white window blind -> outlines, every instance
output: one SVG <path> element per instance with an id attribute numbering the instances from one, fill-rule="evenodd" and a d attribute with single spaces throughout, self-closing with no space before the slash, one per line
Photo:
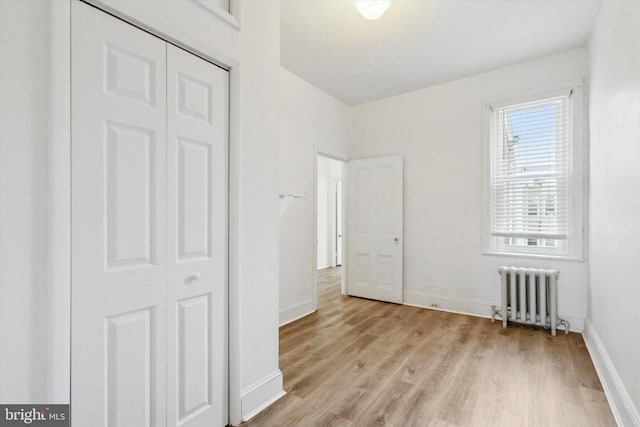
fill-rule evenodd
<path id="1" fill-rule="evenodd" d="M 504 243 L 524 241 L 531 245 L 555 245 L 557 241 L 567 240 L 569 232 L 569 189 L 571 126 L 570 119 L 570 93 L 565 95 L 533 101 L 491 108 L 490 116 L 490 234 L 495 238 L 504 238 Z"/>

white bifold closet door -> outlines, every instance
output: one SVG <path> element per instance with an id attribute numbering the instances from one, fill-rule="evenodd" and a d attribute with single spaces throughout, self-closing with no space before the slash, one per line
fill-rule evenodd
<path id="1" fill-rule="evenodd" d="M 77 426 L 226 426 L 227 174 L 228 120 L 228 73 L 217 67 L 132 26 L 80 2 L 73 2 L 72 17 L 72 252 L 72 425 Z"/>
<path id="2" fill-rule="evenodd" d="M 167 217 L 168 229 L 167 246 L 168 314 L 167 318 L 168 424 L 172 426 L 226 426 L 226 375 L 227 223 L 228 72 L 171 45 L 167 45 L 167 96 L 168 100 L 167 153 Z"/>

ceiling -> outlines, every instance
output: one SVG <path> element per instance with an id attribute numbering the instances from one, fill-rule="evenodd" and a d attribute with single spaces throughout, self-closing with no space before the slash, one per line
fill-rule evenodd
<path id="1" fill-rule="evenodd" d="M 326 92 L 348 104 L 354 105 L 406 92 L 509 65 L 577 48 L 586 44 L 600 5 L 598 0 L 393 0 L 386 14 L 377 21 L 366 21 L 355 9 L 353 0 L 281 0 L 281 65 Z"/>

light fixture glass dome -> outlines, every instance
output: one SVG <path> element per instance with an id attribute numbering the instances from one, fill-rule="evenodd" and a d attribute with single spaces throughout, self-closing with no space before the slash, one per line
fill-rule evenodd
<path id="1" fill-rule="evenodd" d="M 386 11 L 390 7 L 391 0 L 356 0 L 355 5 L 358 12 L 366 19 L 371 20 L 375 20 L 381 17 Z"/>

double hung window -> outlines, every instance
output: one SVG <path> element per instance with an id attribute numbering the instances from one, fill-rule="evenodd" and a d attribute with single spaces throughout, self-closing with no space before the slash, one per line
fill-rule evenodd
<path id="1" fill-rule="evenodd" d="M 488 120 L 488 171 L 488 181 L 485 185 L 488 195 L 488 251 L 573 257 L 582 257 L 582 149 L 581 84 L 574 87 L 500 103 L 487 104 Z"/>

